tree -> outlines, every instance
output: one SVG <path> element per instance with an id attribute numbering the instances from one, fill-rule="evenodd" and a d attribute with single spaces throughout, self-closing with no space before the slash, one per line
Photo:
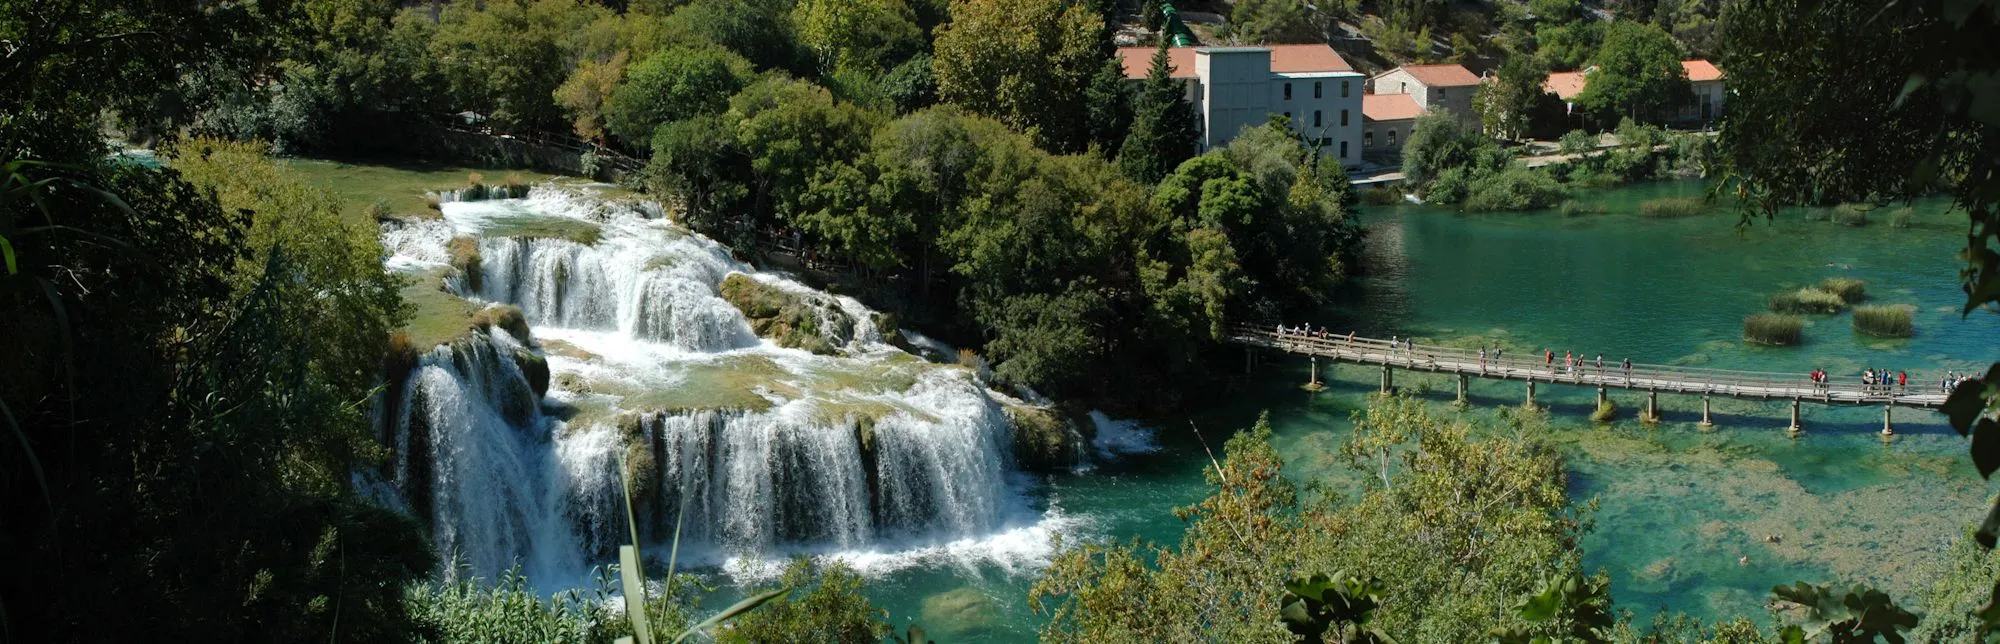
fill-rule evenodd
<path id="1" fill-rule="evenodd" d="M 933 58 L 928 54 L 917 54 L 892 69 L 883 76 L 881 81 L 884 93 L 895 108 L 897 114 L 909 114 L 937 103 L 937 85 L 933 70 Z"/>
<path id="2" fill-rule="evenodd" d="M 1132 128 L 1118 154 L 1118 165 L 1128 176 L 1143 183 L 1154 183 L 1185 160 L 1193 156 L 1197 144 L 1196 123 L 1192 108 L 1185 99 L 1185 90 L 1182 82 L 1173 78 L 1166 44 L 1162 43 L 1152 57 L 1147 79 L 1133 106 L 1134 119 Z"/>
<path id="3" fill-rule="evenodd" d="M 1507 157 L 1490 140 L 1471 130 L 1457 119 L 1446 113 L 1435 112 L 1418 117 L 1404 146 L 1402 166 L 1406 182 L 1411 186 L 1423 188 L 1452 168 L 1474 173 L 1496 171 L 1505 166 Z"/>
<path id="4" fill-rule="evenodd" d="M 1679 45 L 1672 36 L 1655 26 L 1614 22 L 1607 30 L 1603 45 L 1592 59 L 1597 70 L 1590 74 L 1589 81 L 1575 102 L 1579 109 L 1594 113 L 1607 121 L 1622 115 L 1641 120 L 1658 121 L 1689 103 L 1692 99 Z"/>
<path id="5" fill-rule="evenodd" d="M 1475 92 L 1473 106 L 1479 117 L 1486 135 L 1503 139 L 1518 139 L 1529 130 L 1531 119 L 1546 93 L 1541 86 L 1547 76 L 1547 69 L 1532 55 L 1516 55 L 1508 58 L 1501 66 L 1493 80 L 1481 84 Z"/>
<path id="6" fill-rule="evenodd" d="M 827 91 L 806 82 L 774 76 L 753 84 L 731 99 L 727 120 L 733 123 L 736 144 L 748 161 L 751 211 L 744 221 L 751 228 L 774 221 L 785 221 L 800 212 L 799 199 L 816 169 L 860 155 L 874 126 L 874 116 L 848 103 L 836 102 Z"/>
<path id="7" fill-rule="evenodd" d="M 567 32 L 562 23 L 587 19 L 581 8 L 561 0 L 497 0 L 480 7 L 474 3 L 455 3 L 446 7 L 429 47 L 430 56 L 439 63 L 453 108 L 474 111 L 487 115 L 493 125 L 506 130 L 555 130 L 562 127 L 562 112 L 555 102 L 555 91 L 567 77 L 571 60 L 558 40 Z"/>
<path id="8" fill-rule="evenodd" d="M 967 0 L 952 4 L 950 23 L 941 28 L 934 44 L 934 66 L 940 99 L 998 120 L 1034 138 L 1039 146 L 1058 152 L 1081 151 L 1087 143 L 1086 90 L 1101 61 L 1102 18 L 1083 4 L 1066 0 Z"/>
<path id="9" fill-rule="evenodd" d="M 606 134 L 606 107 L 624 77 L 629 55 L 621 50 L 607 62 L 584 61 L 556 91 L 556 102 L 572 116 L 572 129 L 579 138 L 602 143 Z"/>
<path id="10" fill-rule="evenodd" d="M 760 70 L 785 70 L 797 75 L 810 77 L 818 69 L 811 58 L 800 46 L 786 12 L 792 5 L 785 0 L 695 0 L 671 13 L 669 20 L 675 27 L 693 36 L 722 46 L 749 60 Z"/>
<path id="11" fill-rule="evenodd" d="M 652 140 L 653 156 L 645 171 L 644 184 L 652 193 L 678 195 L 686 210 L 685 222 L 692 230 L 724 239 L 738 230 L 725 228 L 722 219 L 726 213 L 739 213 L 749 195 L 747 159 L 737 141 L 732 121 L 720 115 L 707 115 L 671 122 L 660 127 Z"/>
<path id="12" fill-rule="evenodd" d="M 613 91 L 605 111 L 606 122 L 611 133 L 626 142 L 649 141 L 660 124 L 670 121 L 723 112 L 728 106 L 729 97 L 748 84 L 751 74 L 747 61 L 731 52 L 712 47 L 677 47 L 664 50 L 631 67 L 624 82 Z"/>
<path id="13" fill-rule="evenodd" d="M 793 589 L 787 596 L 764 604 L 758 609 L 738 617 L 731 628 L 718 631 L 717 641 L 731 643 L 877 642 L 889 632 L 886 611 L 873 606 L 861 592 L 863 583 L 861 577 L 844 564 L 837 561 L 824 563 L 805 558 L 796 558 L 788 565 L 780 581 L 780 587 Z"/>
<path id="14" fill-rule="evenodd" d="M 1230 16 L 1233 36 L 1244 42 L 1258 44 L 1325 42 L 1327 33 L 1317 19 L 1319 10 L 1301 0 L 1241 0 L 1235 4 Z"/>
<path id="15" fill-rule="evenodd" d="M 1109 57 L 1099 68 L 1086 91 L 1090 144 L 1099 154 L 1109 157 L 1120 147 L 1130 127 L 1133 116 L 1132 95 L 1119 57 Z"/>
<path id="16" fill-rule="evenodd" d="M 923 35 L 915 21 L 915 13 L 901 0 L 801 0 L 791 11 L 791 21 L 800 43 L 817 57 L 820 71 L 825 74 L 844 67 L 878 73 L 895 62 L 921 49 Z"/>

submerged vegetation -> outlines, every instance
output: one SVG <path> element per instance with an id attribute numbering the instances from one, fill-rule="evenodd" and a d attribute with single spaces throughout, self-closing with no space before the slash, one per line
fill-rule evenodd
<path id="1" fill-rule="evenodd" d="M 1804 319 L 1798 315 L 1773 313 L 1758 313 L 1747 316 L 1744 321 L 1743 332 L 1744 340 L 1751 343 L 1778 346 L 1792 346 L 1800 343 Z"/>
<path id="2" fill-rule="evenodd" d="M 1856 331 L 1876 337 L 1895 338 L 1911 337 L 1913 331 L 1912 322 L 1915 307 L 1908 305 L 1857 306 L 1853 314 L 1853 327 Z"/>

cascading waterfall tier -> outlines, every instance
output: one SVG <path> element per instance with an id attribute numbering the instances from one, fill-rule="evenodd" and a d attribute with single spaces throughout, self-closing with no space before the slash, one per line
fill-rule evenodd
<path id="1" fill-rule="evenodd" d="M 1017 489 L 1013 416 L 1039 409 L 984 387 L 965 367 L 931 363 L 884 342 L 874 314 L 850 298 L 832 296 L 736 262 L 723 247 L 658 219 L 657 206 L 612 206 L 580 189 L 540 186 L 525 199 L 443 203 L 443 222 L 406 222 L 384 230 L 390 268 L 429 277 L 471 307 L 512 305 L 533 328 L 533 338 L 516 336 L 489 307 L 485 326 L 427 351 L 383 406 L 381 433 L 398 454 L 390 479 L 459 569 L 487 578 L 518 565 L 533 579 L 576 580 L 627 538 L 619 468 L 630 469 L 641 539 L 664 542 L 680 521 L 684 551 L 765 558 L 800 552 L 881 551 L 961 543 L 1044 521 Z M 813 334 L 810 352 L 757 336 L 781 328 L 792 336 Z"/>

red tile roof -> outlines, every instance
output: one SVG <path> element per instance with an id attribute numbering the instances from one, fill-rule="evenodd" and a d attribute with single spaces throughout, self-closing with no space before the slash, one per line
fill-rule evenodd
<path id="1" fill-rule="evenodd" d="M 1545 91 L 1555 94 L 1561 99 L 1566 101 L 1573 100 L 1585 87 L 1587 70 L 1582 71 L 1564 72 L 1554 72 L 1549 74 L 1543 85 Z"/>
<path id="2" fill-rule="evenodd" d="M 1363 94 L 1362 99 L 1362 109 L 1364 121 L 1386 121 L 1412 119 L 1422 115 L 1424 111 L 1409 94 Z"/>
<path id="3" fill-rule="evenodd" d="M 1429 87 L 1456 87 L 1477 85 L 1480 78 L 1461 65 L 1455 64 L 1433 64 L 1431 65 L 1407 65 L 1379 74 L 1376 78 L 1400 70 L 1408 73 L 1417 81 Z"/>
<path id="4" fill-rule="evenodd" d="M 1724 76 L 1722 71 L 1706 60 L 1684 60 L 1682 64 L 1690 82 L 1696 82 L 1721 80 Z"/>
<path id="5" fill-rule="evenodd" d="M 1318 73 L 1352 71 L 1352 67 L 1326 44 L 1291 44 L 1261 46 L 1271 52 L 1271 71 L 1275 73 Z M 1127 79 L 1141 79 L 1147 76 L 1156 47 L 1119 47 L 1118 52 Z M 1173 47 L 1168 50 L 1172 78 L 1187 79 L 1196 78 L 1195 61 L 1196 51 L 1204 47 Z"/>

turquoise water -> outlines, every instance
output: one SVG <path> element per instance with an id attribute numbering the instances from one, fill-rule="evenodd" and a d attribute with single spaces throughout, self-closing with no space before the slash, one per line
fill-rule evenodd
<path id="1" fill-rule="evenodd" d="M 1972 369 L 2000 359 L 2000 316 L 1982 312 L 1961 320 L 1953 251 L 1962 240 L 1963 218 L 1940 202 L 1917 203 L 1914 227 L 1893 229 L 1884 211 L 1863 229 L 1805 220 L 1798 211 L 1741 230 L 1732 211 L 1675 220 L 1640 219 L 1636 204 L 1655 197 L 1700 194 L 1698 183 L 1658 183 L 1589 194 L 1608 214 L 1569 218 L 1553 213 L 1467 215 L 1415 206 L 1369 210 L 1371 269 L 1355 303 L 1336 307 L 1315 323 L 1378 337 L 1413 335 L 1440 342 L 1501 344 L 1524 355 L 1546 347 L 1620 359 L 1726 368 L 1855 374 L 1867 366 L 1931 373 L 1943 368 Z M 1595 428 L 1584 419 L 1595 393 L 1588 389 L 1543 385 L 1537 400 L 1550 405 L 1569 461 L 1574 498 L 1600 500 L 1595 529 L 1584 542 L 1586 566 L 1611 575 L 1615 602 L 1645 618 L 1662 607 L 1703 617 L 1762 615 L 1770 586 L 1800 580 L 1828 583 L 1866 581 L 1908 600 L 1960 528 L 1979 517 L 1989 490 L 1964 455 L 1965 443 L 1932 412 L 1897 410 L 1897 437 L 1879 438 L 1880 408 L 1804 408 L 1805 435 L 1788 438 L 1783 404 L 1715 400 L 1716 430 L 1699 431 L 1699 399 L 1662 394 L 1665 422 L 1653 429 L 1628 421 Z M 1034 495 L 1080 523 L 1079 533 L 1099 538 L 1176 541 L 1181 525 L 1170 510 L 1206 495 L 1199 470 L 1206 461 L 1184 418 L 1159 421 L 1162 451 L 1101 463 L 1091 472 L 1038 480 Z M 1303 360 L 1268 360 L 1223 407 L 1203 410 L 1193 419 L 1213 446 L 1268 408 L 1292 476 L 1340 485 L 1353 480 L 1332 454 L 1379 376 L 1376 369 L 1352 366 L 1331 369 L 1332 387 L 1316 395 L 1298 389 L 1309 369 Z M 946 641 L 1017 641 L 1031 638 L 1041 622 L 1025 601 L 1035 571 L 982 565 L 940 565 L 872 580 L 869 591 L 899 625 L 914 619 Z M 1762 309 L 1769 294 L 1837 275 L 1865 279 L 1872 302 L 1917 305 L 1916 336 L 1903 341 L 1857 337 L 1845 315 L 1812 317 L 1803 347 L 1750 348 L 1739 341 L 1742 316 Z M 1473 382 L 1474 415 L 1521 402 L 1520 382 Z M 1399 373 L 1397 384 L 1445 404 L 1452 394 L 1450 381 Z M 1613 393 L 1629 418 L 1641 395 Z"/>

